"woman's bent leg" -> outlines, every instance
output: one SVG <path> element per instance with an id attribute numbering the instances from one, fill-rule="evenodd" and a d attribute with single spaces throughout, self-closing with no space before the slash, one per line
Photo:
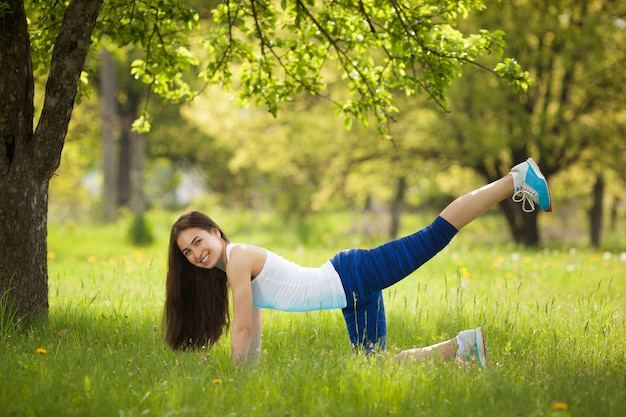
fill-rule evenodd
<path id="1" fill-rule="evenodd" d="M 346 295 L 347 305 L 343 310 L 351 342 L 355 346 L 362 346 L 367 352 L 376 347 L 385 348 L 386 325 L 384 306 L 381 290 L 390 286 L 407 276 L 446 246 L 456 233 L 456 229 L 439 216 L 431 225 L 409 236 L 389 242 L 377 248 L 369 250 L 355 249 L 340 252 L 331 261 L 339 275 Z"/>
<path id="2" fill-rule="evenodd" d="M 362 300 L 342 309 L 347 328 L 352 346 L 356 348 L 361 348 L 368 353 L 375 349 L 385 350 L 386 344 L 386 321 L 383 297 L 380 291 L 367 301 Z"/>
<path id="3" fill-rule="evenodd" d="M 440 357 L 444 360 L 450 360 L 455 358 L 458 344 L 456 338 L 455 338 L 429 346 L 404 350 L 392 357 L 397 361 L 402 362 L 413 360 L 422 360 L 433 357 Z"/>
<path id="4" fill-rule="evenodd" d="M 404 362 L 410 360 L 421 360 L 438 356 L 446 360 L 456 359 L 457 362 L 462 364 L 475 362 L 482 367 L 487 367 L 487 350 L 483 330 L 479 328 L 461 331 L 455 338 L 433 345 L 426 347 L 405 350 L 394 356 L 394 359 L 400 362 Z"/>

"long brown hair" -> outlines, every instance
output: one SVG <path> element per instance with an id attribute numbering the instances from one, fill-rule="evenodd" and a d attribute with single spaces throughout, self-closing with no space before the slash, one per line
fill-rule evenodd
<path id="1" fill-rule="evenodd" d="M 204 347 L 208 348 L 217 341 L 230 324 L 228 296 L 228 285 L 226 273 L 217 268 L 207 269 L 196 267 L 189 262 L 180 250 L 177 244 L 177 238 L 182 231 L 191 228 L 199 228 L 210 232 L 214 228 L 220 231 L 221 237 L 226 243 L 230 242 L 221 228 L 210 218 L 204 214 L 196 211 L 192 211 L 182 214 L 172 227 L 170 237 L 168 259 L 168 268 L 166 282 L 166 296 L 164 312 L 164 319 L 165 341 L 174 350 L 186 350 Z"/>

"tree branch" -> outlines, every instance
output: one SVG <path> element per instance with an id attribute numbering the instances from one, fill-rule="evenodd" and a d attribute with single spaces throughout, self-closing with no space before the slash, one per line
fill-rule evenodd
<path id="1" fill-rule="evenodd" d="M 50 178 L 59 165 L 61 154 L 77 93 L 78 84 L 87 54 L 91 44 L 91 37 L 103 0 L 73 0 L 67 7 L 59 33 L 53 50 L 50 71 L 46 86 L 44 102 L 42 112 L 34 134 L 35 158 L 34 163 L 41 168 L 39 174 L 43 179 Z"/>

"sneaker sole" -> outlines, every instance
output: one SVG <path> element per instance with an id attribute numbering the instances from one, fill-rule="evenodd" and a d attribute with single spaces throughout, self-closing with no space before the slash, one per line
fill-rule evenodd
<path id="1" fill-rule="evenodd" d="M 483 332 L 481 327 L 476 328 L 476 334 L 477 354 L 479 362 L 481 367 L 486 368 L 487 364 L 487 353 L 485 341 Z"/>
<path id="2" fill-rule="evenodd" d="M 552 210 L 552 202 L 550 190 L 547 181 L 536 163 L 533 158 L 528 158 L 528 162 L 533 170 L 535 171 L 537 175 L 545 184 L 546 188 L 548 192 L 549 205 L 548 206 L 545 210 L 547 212 L 551 212 Z"/>

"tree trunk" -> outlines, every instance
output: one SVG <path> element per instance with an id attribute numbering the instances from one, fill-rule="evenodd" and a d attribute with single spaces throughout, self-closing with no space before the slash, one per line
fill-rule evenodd
<path id="1" fill-rule="evenodd" d="M 540 242 L 540 238 L 537 219 L 539 208 L 531 213 L 527 213 L 522 210 L 519 203 L 514 202 L 509 198 L 499 203 L 499 207 L 506 220 L 511 237 L 517 243 L 530 247 L 537 247 Z M 472 167 L 483 176 L 488 183 L 497 180 L 508 173 L 500 170 L 491 171 L 487 165 L 477 165 Z M 511 158 L 515 161 L 523 161 L 526 157 L 526 151 L 514 151 Z"/>
<path id="2" fill-rule="evenodd" d="M 618 220 L 618 209 L 620 201 L 620 200 L 616 195 L 613 199 L 610 209 L 609 231 L 614 232 L 617 230 L 618 224 L 617 226 Z"/>
<path id="3" fill-rule="evenodd" d="M 504 215 L 509 227 L 509 231 L 514 241 L 529 247 L 535 247 L 539 245 L 540 241 L 540 237 L 538 231 L 538 223 L 537 221 L 538 211 L 536 210 L 530 213 L 523 212 L 520 208 L 518 203 L 515 203 L 508 199 L 499 204 L 501 210 Z"/>
<path id="4" fill-rule="evenodd" d="M 9 305 L 0 306 L 0 308 L 15 307 L 19 318 L 29 314 L 36 315 L 46 312 L 48 307 L 47 292 L 47 258 L 46 235 L 47 189 L 48 179 L 38 177 L 34 164 L 33 122 L 34 118 L 34 86 L 31 57 L 27 52 L 30 48 L 25 11 L 20 1 L 10 1 L 11 13 L 4 15 L 0 21 L 0 100 L 0 176 L 0 224 L 2 228 L 0 235 L 0 295 L 8 295 L 6 300 Z"/>
<path id="5" fill-rule="evenodd" d="M 0 183 L 0 222 L 2 226 L 0 237 L 0 252 L 2 256 L 0 260 L 0 295 L 7 293 L 10 304 L 17 309 L 17 318 L 35 318 L 46 315 L 48 307 L 47 262 L 47 220 L 48 180 L 42 180 L 33 175 L 32 169 L 14 160 L 8 173 Z"/>
<path id="6" fill-rule="evenodd" d="M 126 101 L 124 104 L 118 103 L 120 112 L 120 130 L 118 168 L 118 206 L 123 206 L 132 208 L 133 190 L 132 180 L 135 147 L 133 144 L 135 134 L 132 129 L 132 123 L 137 117 L 140 100 L 140 94 L 127 85 L 124 89 L 126 93 Z"/>
<path id="7" fill-rule="evenodd" d="M 131 203 L 131 207 L 133 214 L 133 228 L 131 236 L 132 240 L 135 245 L 144 245 L 152 243 L 153 237 L 145 220 L 146 203 L 144 190 L 145 176 L 145 135 L 139 134 L 132 132 L 132 153 L 131 176 L 131 188 L 132 192 Z"/>
<path id="8" fill-rule="evenodd" d="M 122 126 L 119 141 L 119 151 L 117 176 L 118 188 L 117 203 L 119 207 L 130 207 L 131 203 L 131 165 L 132 145 L 130 135 L 130 133 Z"/>
<path id="9" fill-rule="evenodd" d="M 144 192 L 145 158 L 146 149 L 145 140 L 145 135 L 138 134 L 131 130 L 132 153 L 131 164 L 131 173 L 130 177 L 131 183 L 131 208 L 135 216 L 143 216 L 146 209 L 146 205 Z"/>
<path id="10" fill-rule="evenodd" d="M 23 1 L 7 0 L 10 11 L 0 17 L 0 119 L 0 295 L 8 294 L 7 302 L 17 309 L 17 317 L 29 319 L 47 315 L 48 306 L 47 261 L 47 225 L 48 183 L 60 163 L 61 153 L 76 96 L 78 82 L 91 41 L 91 35 L 103 0 L 72 1 L 67 7 L 53 50 L 41 116 L 34 132 L 34 87 L 28 28 Z"/>
<path id="11" fill-rule="evenodd" d="M 394 199 L 392 203 L 391 216 L 391 222 L 389 234 L 389 239 L 394 239 L 398 236 L 400 225 L 400 220 L 403 209 L 406 190 L 407 185 L 406 181 L 406 177 L 402 176 L 397 181 L 396 189 L 396 193 Z"/>
<path id="12" fill-rule="evenodd" d="M 118 116 L 116 95 L 118 90 L 117 87 L 117 76 L 115 63 L 109 52 L 105 49 L 102 53 L 101 72 L 101 94 L 103 103 L 102 108 L 102 138 L 103 160 L 103 182 L 102 205 L 102 217 L 105 222 L 110 222 L 114 220 L 117 206 L 117 191 L 115 153 L 115 143 L 114 136 L 117 117 Z"/>
<path id="13" fill-rule="evenodd" d="M 596 177 L 596 181 L 593 188 L 593 204 L 589 211 L 590 231 L 590 239 L 592 247 L 596 249 L 599 248 L 601 239 L 603 203 L 604 193 L 604 179 L 601 173 L 598 173 Z"/>

